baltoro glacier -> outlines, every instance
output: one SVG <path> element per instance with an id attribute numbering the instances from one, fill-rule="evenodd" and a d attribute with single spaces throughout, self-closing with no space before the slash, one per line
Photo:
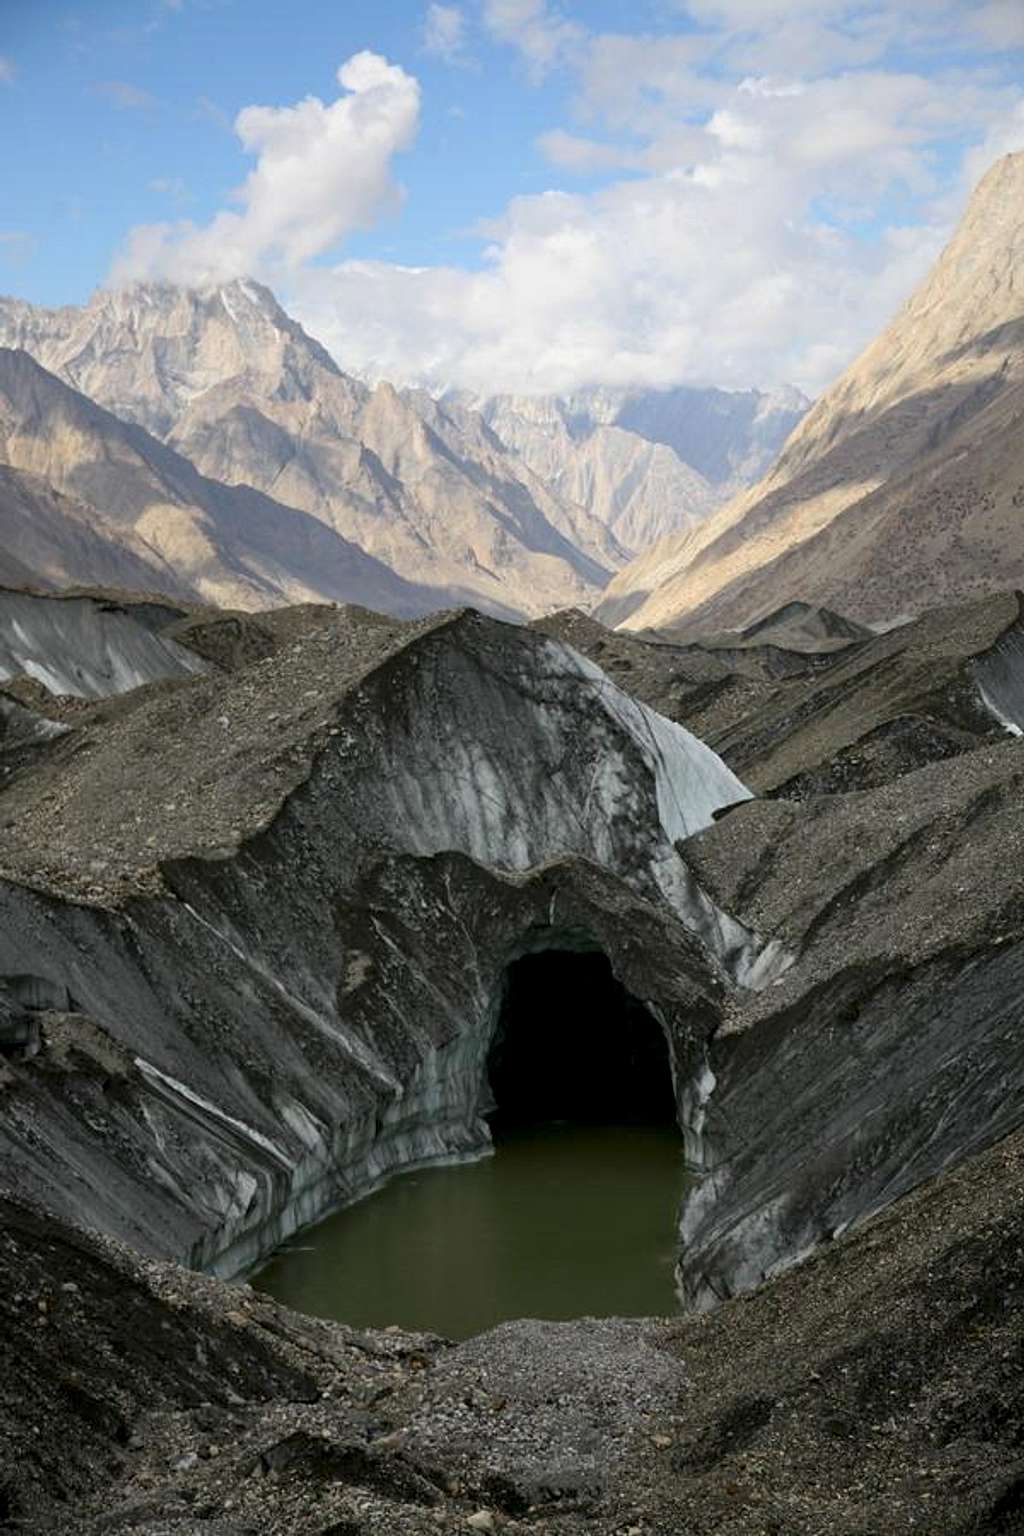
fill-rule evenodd
<path id="1" fill-rule="evenodd" d="M 1024 924 L 1018 893 L 1024 634 L 1017 597 L 988 598 L 881 635 L 796 603 L 745 632 L 677 646 L 612 633 L 570 611 L 523 630 L 466 611 L 402 623 L 357 609 L 291 608 L 255 616 L 85 593 L 48 596 L 0 593 L 0 987 L 1 1367 L 0 1519 L 47 1531 L 247 1530 L 394 1533 L 477 1527 L 613 1534 L 634 1527 L 683 1533 L 924 1529 L 945 1536 L 1005 1530 L 1020 1488 L 1005 1460 L 1019 1426 L 1019 1230 L 1024 1063 L 1018 1020 Z M 524 951 L 597 946 L 665 1028 L 692 1184 L 680 1207 L 680 1296 L 704 1321 L 511 1324 L 466 1344 L 317 1323 L 162 1260 L 235 1274 L 301 1223 L 417 1161 L 478 1155 L 486 1146 L 486 1061 L 508 964 Z M 721 757 L 667 716 L 699 727 Z"/>

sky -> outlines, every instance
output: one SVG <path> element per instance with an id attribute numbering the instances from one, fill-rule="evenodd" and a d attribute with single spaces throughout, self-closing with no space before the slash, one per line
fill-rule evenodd
<path id="1" fill-rule="evenodd" d="M 1024 0 L 568 0 L 0 0 L 0 290 L 43 304 L 84 303 L 95 288 L 151 279 L 206 286 L 241 276 L 258 277 L 349 371 L 477 393 L 570 391 L 592 385 L 660 387 L 680 383 L 823 389 L 899 307 L 940 250 L 977 179 L 999 154 L 1024 147 Z"/>

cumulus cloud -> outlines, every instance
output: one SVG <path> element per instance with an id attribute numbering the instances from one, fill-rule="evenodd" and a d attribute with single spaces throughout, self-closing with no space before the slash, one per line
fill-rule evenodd
<path id="1" fill-rule="evenodd" d="M 424 47 L 427 52 L 449 63 L 459 62 L 465 52 L 465 16 L 458 6 L 433 3 L 428 6 L 423 28 Z"/>
<path id="2" fill-rule="evenodd" d="M 927 226 L 900 244 L 884 243 L 860 250 L 830 226 L 811 221 L 795 183 L 759 179 L 735 164 L 712 178 L 680 172 L 619 183 L 587 198 L 553 193 L 513 203 L 495 234 L 485 270 L 396 268 L 382 263 L 346 262 L 329 271 L 309 271 L 292 284 L 291 302 L 307 326 L 331 347 L 342 366 L 378 375 L 459 385 L 485 394 L 500 389 L 528 391 L 570 390 L 586 383 L 659 386 L 686 381 L 734 385 L 796 382 L 813 389 L 832 377 L 933 258 L 940 240 Z"/>
<path id="3" fill-rule="evenodd" d="M 409 74 L 374 53 L 361 52 L 341 65 L 336 76 L 345 93 L 328 105 L 312 95 L 291 107 L 246 107 L 235 119 L 235 130 L 245 150 L 256 157 L 256 165 L 234 196 L 241 210 L 222 210 L 204 227 L 185 221 L 137 227 L 130 235 L 112 274 L 114 282 L 156 277 L 203 286 L 255 271 L 270 275 L 295 269 L 337 245 L 349 232 L 366 227 L 400 203 L 401 191 L 390 170 L 393 156 L 412 142 L 418 125 L 420 87 Z"/>
<path id="4" fill-rule="evenodd" d="M 419 88 L 405 72 L 370 54 L 359 55 L 338 73 L 346 93 L 329 106 L 313 99 L 285 108 L 248 108 L 235 128 L 256 164 L 232 208 L 201 229 L 185 221 L 135 231 L 118 272 L 204 282 L 251 271 L 275 285 L 289 308 L 353 372 L 481 392 L 567 390 L 593 383 L 651 386 L 707 382 L 736 386 L 796 383 L 813 392 L 828 383 L 891 315 L 938 253 L 974 180 L 998 154 L 1024 146 L 1024 95 L 999 51 L 1012 36 L 1016 9 L 991 0 L 688 0 L 690 29 L 663 35 L 589 34 L 545 0 L 484 0 L 482 18 L 490 38 L 516 51 L 538 75 L 562 69 L 573 96 L 571 122 L 553 126 L 539 139 L 557 187 L 515 199 L 479 232 L 481 261 L 474 267 L 410 267 L 375 261 L 313 262 L 396 203 L 391 160 L 416 134 Z M 573 191 L 575 174 L 598 178 L 596 187 Z M 772 38 L 788 28 L 789 63 Z"/>
<path id="5" fill-rule="evenodd" d="M 479 392 L 568 390 L 589 383 L 656 386 L 688 381 L 733 385 L 798 383 L 812 392 L 825 385 L 891 314 L 934 259 L 962 203 L 964 184 L 951 188 L 938 179 L 929 151 L 954 136 L 986 134 L 979 160 L 1024 143 L 1024 120 L 1018 92 L 959 74 L 928 79 L 912 73 L 860 70 L 808 81 L 747 78 L 716 92 L 717 105 L 703 122 L 646 145 L 647 162 L 670 141 L 681 157 L 583 195 L 560 191 L 519 198 L 481 232 L 488 242 L 483 270 L 398 268 L 380 263 L 350 262 L 300 276 L 292 283 L 291 300 L 306 325 L 332 348 L 341 365 L 372 374 L 463 386 Z M 567 134 L 546 136 L 545 147 L 558 165 L 590 171 L 612 162 L 610 147 Z M 917 200 L 914 222 L 885 229 L 876 212 L 894 190 Z"/>

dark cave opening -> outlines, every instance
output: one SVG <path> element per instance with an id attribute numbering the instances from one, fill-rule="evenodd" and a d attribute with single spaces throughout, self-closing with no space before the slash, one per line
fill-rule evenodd
<path id="1" fill-rule="evenodd" d="M 600 952 L 551 949 L 525 955 L 510 964 L 494 1039 L 488 1058 L 488 1076 L 495 1106 L 490 1123 L 495 1136 L 528 1125 L 560 1120 L 584 1124 L 634 1125 L 676 1125 L 676 1107 L 669 1053 L 663 1030 L 645 1006 L 632 996 L 615 976 L 607 956 Z"/>

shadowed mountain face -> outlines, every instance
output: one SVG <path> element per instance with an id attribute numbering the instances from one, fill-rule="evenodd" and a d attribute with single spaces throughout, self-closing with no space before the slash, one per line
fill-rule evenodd
<path id="1" fill-rule="evenodd" d="M 566 506 L 476 418 L 457 421 L 440 407 L 420 408 L 384 383 L 372 390 L 341 372 L 323 349 L 283 312 L 267 289 L 243 280 L 205 293 L 151 284 L 98 295 L 85 309 L 42 310 L 10 300 L 0 305 L 0 339 L 25 350 L 64 382 L 170 449 L 204 477 L 291 510 L 291 525 L 318 525 L 320 580 L 307 579 L 303 593 L 284 587 L 285 597 L 327 596 L 345 543 L 393 572 L 398 585 L 435 593 L 434 605 L 465 601 L 501 613 L 535 613 L 569 602 L 589 602 L 626 555 L 606 529 L 582 508 Z M 123 463 L 99 485 L 89 484 L 73 452 L 55 444 L 45 464 L 17 462 L 47 475 L 60 488 L 84 495 L 104 513 L 127 495 Z M 394 601 L 379 587 L 344 594 L 398 612 L 411 611 L 408 602 Z M 166 540 L 167 514 L 149 516 L 150 531 Z M 341 540 L 333 558 L 325 546 Z M 238 591 L 224 600 L 246 601 Z"/>
<path id="2" fill-rule="evenodd" d="M 133 573 L 138 585 L 175 596 L 190 595 L 215 603 L 253 608 L 309 599 L 364 600 L 400 614 L 422 612 L 439 605 L 441 595 L 406 582 L 317 519 L 246 486 L 229 486 L 199 474 L 192 463 L 139 426 L 121 420 L 51 375 L 24 352 L 0 349 L 0 460 L 10 467 L 0 481 L 0 517 L 6 538 L 24 564 L 51 579 L 88 580 L 91 584 Z"/>
<path id="3" fill-rule="evenodd" d="M 82 584 L 159 590 L 173 597 L 198 597 L 185 574 L 175 571 L 152 544 L 106 517 L 85 502 L 62 493 L 38 475 L 0 464 L 0 584 L 43 588 Z"/>
<path id="4" fill-rule="evenodd" d="M 792 597 L 828 605 L 865 622 L 890 621 L 944 601 L 1018 582 L 1024 577 L 1024 542 L 1019 515 L 1024 477 L 1024 299 L 1024 153 L 998 161 L 979 186 L 958 230 L 932 273 L 886 331 L 805 417 L 766 479 L 683 538 L 665 540 L 614 579 L 597 611 L 603 622 L 642 627 L 738 627 Z"/>

